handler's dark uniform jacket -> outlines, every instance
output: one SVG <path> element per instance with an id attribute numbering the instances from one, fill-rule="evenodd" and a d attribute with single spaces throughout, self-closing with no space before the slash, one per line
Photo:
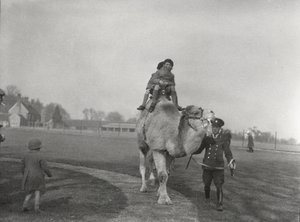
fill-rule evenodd
<path id="1" fill-rule="evenodd" d="M 232 158 L 233 160 L 233 156 L 232 153 L 230 149 L 231 135 L 229 131 L 225 131 L 221 129 L 219 133 L 215 137 L 211 136 L 204 139 L 200 147 L 195 153 L 195 154 L 199 154 L 200 153 L 205 149 L 205 154 L 203 159 L 203 163 L 206 165 L 211 166 L 209 167 L 203 166 L 203 169 L 212 169 L 216 167 L 224 167 L 224 162 L 223 155 L 225 152 L 225 156 L 228 164 Z"/>

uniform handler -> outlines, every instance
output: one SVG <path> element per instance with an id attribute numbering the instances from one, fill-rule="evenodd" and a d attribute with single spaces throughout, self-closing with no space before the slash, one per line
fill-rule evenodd
<path id="1" fill-rule="evenodd" d="M 224 183 L 224 162 L 223 155 L 225 154 L 229 168 L 231 169 L 231 174 L 233 177 L 233 171 L 235 168 L 235 161 L 233 157 L 232 153 L 230 149 L 231 135 L 229 131 L 221 129 L 225 122 L 222 119 L 216 118 L 212 122 L 212 131 L 213 133 L 211 137 L 206 137 L 198 150 L 193 154 L 200 154 L 205 148 L 205 153 L 202 166 L 203 172 L 202 178 L 203 178 L 204 187 L 206 202 L 210 202 L 210 188 L 212 180 L 213 180 L 217 190 L 217 211 L 223 211 L 223 193 L 222 186 Z"/>

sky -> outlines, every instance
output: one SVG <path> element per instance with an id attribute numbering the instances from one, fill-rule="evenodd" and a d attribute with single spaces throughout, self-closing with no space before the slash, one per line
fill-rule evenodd
<path id="1" fill-rule="evenodd" d="M 152 73 L 156 71 L 157 63 L 169 57 L 174 61 L 173 72 L 175 76 L 177 94 L 180 106 L 196 105 L 213 110 L 217 117 L 224 119 L 226 128 L 236 132 L 255 126 L 260 130 L 275 133 L 281 138 L 295 138 L 300 143 L 300 106 L 298 101 L 300 97 L 300 2 L 296 0 L 184 0 L 149 1 L 138 0 L 1 0 L 0 51 L 0 88 L 5 89 L 7 85 L 16 85 L 21 91 L 22 95 L 34 99 L 38 98 L 45 104 L 53 102 L 61 104 L 70 114 L 72 118 L 83 118 L 83 108 L 92 108 L 106 112 L 117 111 L 127 118 L 138 116 L 137 107 L 141 104 L 146 85 Z"/>

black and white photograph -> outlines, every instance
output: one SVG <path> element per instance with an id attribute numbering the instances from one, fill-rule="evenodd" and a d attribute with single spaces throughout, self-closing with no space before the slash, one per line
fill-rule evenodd
<path id="1" fill-rule="evenodd" d="M 245 222 L 300 222 L 300 217 L 300 50 L 300 1 L 296 0 L 150 0 L 0 0 L 0 221 L 7 222 Z"/>

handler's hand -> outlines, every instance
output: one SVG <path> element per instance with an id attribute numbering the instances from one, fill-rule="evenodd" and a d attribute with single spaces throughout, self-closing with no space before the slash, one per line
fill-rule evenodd
<path id="1" fill-rule="evenodd" d="M 236 162 L 233 158 L 228 165 L 229 167 L 229 168 L 233 170 L 236 169 Z"/>

